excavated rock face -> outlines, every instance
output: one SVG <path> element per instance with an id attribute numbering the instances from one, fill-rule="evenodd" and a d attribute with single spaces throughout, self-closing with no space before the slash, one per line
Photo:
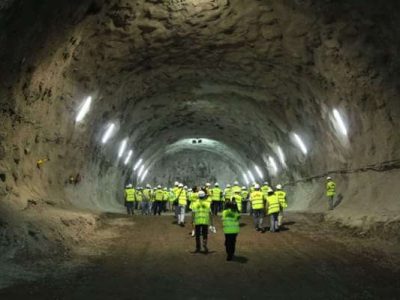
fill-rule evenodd
<path id="1" fill-rule="evenodd" d="M 22 1 L 0 1 L 1 48 L 0 53 L 0 98 L 2 127 L 0 131 L 0 172 L 6 178 L 0 181 L 1 206 L 22 208 L 30 195 L 105 210 L 120 209 L 120 192 L 124 183 L 133 180 L 136 184 L 138 169 L 133 171 L 133 164 L 142 157 L 144 163 L 142 173 L 148 168 L 146 180 L 153 184 L 171 184 L 176 178 L 191 184 L 217 180 L 223 185 L 236 179 L 243 181 L 242 173 L 250 169 L 257 178 L 254 166 L 259 166 L 265 178 L 274 182 L 290 183 L 291 207 L 324 209 L 324 177 L 329 172 L 337 179 L 342 201 L 338 209 L 341 216 L 379 214 L 386 210 L 398 215 L 398 187 L 400 108 L 398 94 L 399 58 L 399 5 L 397 1 L 378 1 L 245 0 L 166 0 Z M 81 123 L 73 123 L 84 98 L 90 95 L 93 99 L 91 110 Z M 129 139 L 128 148 L 133 150 L 132 159 L 126 166 L 118 155 L 119 144 L 125 137 Z M 341 112 L 349 134 L 344 137 L 333 122 L 333 108 Z M 107 144 L 101 144 L 102 135 L 112 121 L 118 129 Z M 82 182 L 75 187 L 65 183 L 70 174 L 82 174 Z M 308 150 L 305 156 L 297 145 L 292 133 L 298 133 Z M 193 139 L 210 140 L 209 146 L 190 143 Z M 48 161 L 38 170 L 37 160 L 49 157 Z M 378 192 L 381 184 L 385 185 L 386 195 Z M 274 169 L 269 157 L 275 160 L 278 170 Z M 279 148 L 286 158 L 283 162 Z"/>

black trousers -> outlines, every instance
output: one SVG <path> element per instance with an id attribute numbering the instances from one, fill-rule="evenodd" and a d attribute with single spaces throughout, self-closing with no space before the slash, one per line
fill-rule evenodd
<path id="1" fill-rule="evenodd" d="M 154 215 L 159 214 L 157 215 L 161 215 L 163 202 L 161 201 L 155 201 L 153 205 L 155 206 L 154 209 Z"/>
<path id="2" fill-rule="evenodd" d="M 126 202 L 127 214 L 130 215 L 134 215 L 134 202 Z"/>
<path id="3" fill-rule="evenodd" d="M 195 231 L 196 245 L 196 249 L 200 249 L 201 245 L 200 240 L 200 236 L 203 236 L 203 241 L 206 241 L 208 237 L 208 225 L 195 225 Z"/>
<path id="4" fill-rule="evenodd" d="M 225 234 L 225 244 L 226 252 L 228 256 L 228 257 L 232 258 L 235 252 L 235 248 L 236 244 L 237 234 Z"/>
<path id="5" fill-rule="evenodd" d="M 212 204 L 212 211 L 213 215 L 217 215 L 220 210 L 220 205 L 221 201 L 214 201 L 213 199 Z"/>

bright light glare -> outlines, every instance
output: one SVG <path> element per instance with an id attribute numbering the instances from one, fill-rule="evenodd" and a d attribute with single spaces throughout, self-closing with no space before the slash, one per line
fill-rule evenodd
<path id="1" fill-rule="evenodd" d="M 128 153 L 128 154 L 124 162 L 125 165 L 127 165 L 133 153 L 133 152 L 131 149 Z"/>
<path id="2" fill-rule="evenodd" d="M 257 166 L 254 167 L 256 171 L 260 178 L 261 179 L 263 179 L 263 175 L 259 167 Z"/>
<path id="3" fill-rule="evenodd" d="M 286 164 L 285 160 L 285 156 L 280 146 L 277 147 L 277 148 L 279 159 L 282 165 L 285 166 Z"/>
<path id="4" fill-rule="evenodd" d="M 300 137 L 300 136 L 295 133 L 293 135 L 298 145 L 303 153 L 304 154 L 306 155 L 307 153 L 307 149 L 304 143 Z"/>
<path id="5" fill-rule="evenodd" d="M 118 157 L 121 158 L 124 152 L 127 145 L 127 139 L 124 139 L 121 143 L 119 150 Z"/>
<path id="6" fill-rule="evenodd" d="M 138 177 L 140 177 L 144 170 L 144 165 L 142 165 L 139 170 L 138 173 Z"/>
<path id="7" fill-rule="evenodd" d="M 275 174 L 278 172 L 278 168 L 274 158 L 270 156 L 269 157 L 269 163 L 272 169 Z"/>
<path id="8" fill-rule="evenodd" d="M 247 185 L 249 185 L 249 183 L 250 183 L 247 175 L 245 174 L 247 173 L 243 173 L 243 178 Z"/>
<path id="9" fill-rule="evenodd" d="M 141 159 L 138 161 L 137 162 L 134 166 L 133 170 L 136 171 L 142 163 L 143 161 L 143 159 Z"/>
<path id="10" fill-rule="evenodd" d="M 347 136 L 347 129 L 343 120 L 339 112 L 335 109 L 334 108 L 333 113 L 334 117 L 343 135 Z"/>
<path id="11" fill-rule="evenodd" d="M 255 182 L 255 179 L 251 171 L 249 169 L 247 172 L 252 182 Z"/>
<path id="12" fill-rule="evenodd" d="M 108 141 L 112 134 L 114 130 L 115 126 L 115 124 L 111 123 L 108 127 L 104 135 L 103 134 L 102 143 L 104 144 Z"/>
<path id="13" fill-rule="evenodd" d="M 146 169 L 146 170 L 141 178 L 141 182 L 143 182 L 146 177 L 148 173 L 149 169 Z"/>
<path id="14" fill-rule="evenodd" d="M 76 122 L 81 122 L 89 111 L 91 105 L 92 99 L 93 98 L 89 96 L 85 101 L 82 106 L 76 118 Z"/>

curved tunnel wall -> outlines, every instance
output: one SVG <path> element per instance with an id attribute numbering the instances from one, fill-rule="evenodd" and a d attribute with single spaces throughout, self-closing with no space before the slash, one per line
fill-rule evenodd
<path id="1" fill-rule="evenodd" d="M 332 171 L 345 197 L 337 212 L 338 216 L 367 215 L 382 216 L 386 210 L 390 218 L 396 216 L 400 210 L 396 201 L 399 159 L 399 106 L 397 77 L 400 65 L 396 54 L 399 48 L 398 21 L 391 12 L 399 8 L 396 0 L 378 4 L 374 1 L 322 3 L 307 1 L 185 1 L 182 7 L 169 6 L 161 1 L 133 1 L 60 1 L 56 2 L 14 1 L 3 2 L 1 10 L 2 33 L 1 41 L 15 51 L 1 50 L 1 100 L 0 170 L 6 177 L 0 184 L 1 206 L 11 211 L 25 207 L 28 197 L 49 198 L 57 202 L 102 210 L 119 210 L 122 184 L 132 177 L 132 164 L 140 158 L 159 171 L 171 155 L 160 150 L 183 139 L 202 136 L 220 142 L 236 153 L 237 163 L 251 170 L 256 163 L 273 182 L 291 182 L 291 207 L 298 209 L 323 209 L 323 176 Z M 340 110 L 348 126 L 348 140 L 341 138 L 331 121 L 333 108 Z M 127 137 L 134 154 L 128 167 L 117 156 L 119 143 Z M 81 124 L 73 123 L 80 105 L 89 94 L 94 98 L 90 112 Z M 119 128 L 106 145 L 101 144 L 102 135 L 111 121 Z M 79 186 L 72 187 L 65 183 L 69 174 L 82 173 L 83 179 Z M 307 155 L 303 154 L 293 141 L 294 131 L 302 137 L 307 148 Z M 149 169 L 149 179 L 156 181 L 174 176 Z M 276 160 L 279 170 L 275 176 L 267 162 L 270 155 Z M 45 157 L 51 158 L 40 170 L 36 169 L 36 161 Z M 284 167 L 279 161 L 277 146 L 281 147 L 286 159 Z M 202 160 L 205 153 L 193 150 L 193 160 Z M 191 163 L 185 172 L 194 170 L 188 154 L 185 150 L 185 160 Z M 390 186 L 385 195 L 379 191 L 382 184 Z M 366 194 L 358 192 L 360 186 L 368 186 Z M 381 172 L 370 171 L 369 165 L 375 165 Z M 236 171 L 227 164 L 226 172 Z"/>

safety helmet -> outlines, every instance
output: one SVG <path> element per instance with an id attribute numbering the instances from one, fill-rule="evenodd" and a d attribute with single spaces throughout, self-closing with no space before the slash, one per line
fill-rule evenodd
<path id="1" fill-rule="evenodd" d="M 332 178 L 328 176 L 326 179 L 327 180 L 332 180 Z"/>
<path id="2" fill-rule="evenodd" d="M 227 183 L 226 188 L 230 188 L 231 186 L 232 185 L 228 184 Z"/>
<path id="3" fill-rule="evenodd" d="M 202 190 L 198 192 L 198 195 L 200 199 L 206 198 L 205 197 L 206 195 L 204 191 L 202 191 Z"/>
<path id="4" fill-rule="evenodd" d="M 234 185 L 239 185 L 239 183 L 240 182 L 236 181 L 235 180 Z"/>
<path id="5" fill-rule="evenodd" d="M 151 186 L 152 185 L 148 184 L 147 183 L 146 188 L 151 188 Z"/>
<path id="6" fill-rule="evenodd" d="M 248 189 L 244 186 L 242 186 L 242 190 L 245 190 Z"/>
<path id="7" fill-rule="evenodd" d="M 184 187 L 182 183 L 179 183 L 179 187 L 182 188 Z"/>
<path id="8" fill-rule="evenodd" d="M 208 188 L 211 184 L 210 183 L 206 183 L 206 185 Z"/>
<path id="9" fill-rule="evenodd" d="M 260 185 L 259 184 L 255 184 L 254 187 L 257 191 L 258 190 L 260 189 Z"/>
<path id="10" fill-rule="evenodd" d="M 215 183 L 214 185 L 215 187 L 219 187 L 219 183 Z"/>
<path id="11" fill-rule="evenodd" d="M 188 185 L 187 187 L 185 184 L 184 189 L 188 189 Z"/>
<path id="12" fill-rule="evenodd" d="M 276 187 L 276 189 L 281 190 L 282 189 L 282 185 L 280 184 L 279 183 Z"/>
<path id="13" fill-rule="evenodd" d="M 176 186 L 180 185 L 178 184 L 180 183 L 176 181 L 174 184 Z"/>
<path id="14" fill-rule="evenodd" d="M 159 186 L 158 184 L 157 189 L 161 189 L 162 188 L 160 184 Z"/>
<path id="15" fill-rule="evenodd" d="M 166 191 L 169 189 L 166 187 L 165 186 L 163 190 Z"/>
<path id="16" fill-rule="evenodd" d="M 266 180 L 264 183 L 264 185 L 268 185 L 269 184 Z"/>

